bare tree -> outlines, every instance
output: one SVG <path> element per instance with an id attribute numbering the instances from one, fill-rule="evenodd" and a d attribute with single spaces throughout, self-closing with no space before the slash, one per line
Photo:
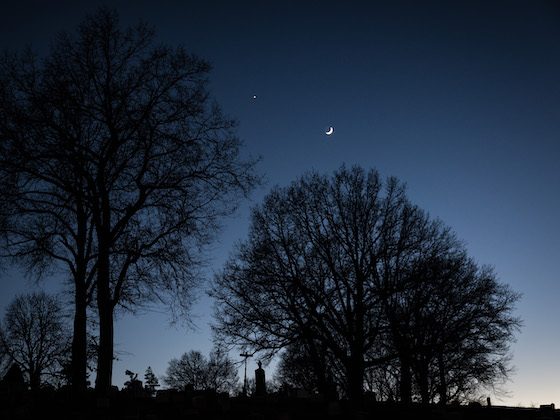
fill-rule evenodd
<path id="1" fill-rule="evenodd" d="M 487 389 L 499 392 L 511 369 L 509 346 L 521 322 L 513 313 L 514 305 L 519 296 L 497 280 L 493 271 L 487 267 L 480 268 L 461 250 L 449 246 L 455 242 L 443 241 L 428 247 L 431 255 L 424 255 L 401 277 L 399 291 L 395 290 L 385 302 L 386 314 L 390 326 L 382 337 L 383 346 L 390 349 L 395 358 L 365 370 L 365 388 L 384 400 L 409 402 L 416 400 L 426 403 L 446 404 L 449 400 L 462 401 L 478 397 L 481 391 Z M 280 383 L 312 392 L 318 391 L 317 360 L 313 360 L 305 346 L 293 343 L 282 352 L 277 372 L 277 379 Z M 319 354 L 319 360 L 336 386 L 343 389 L 345 378 L 340 375 L 328 353 L 324 351 Z"/>
<path id="2" fill-rule="evenodd" d="M 418 335 L 424 333 L 423 340 L 416 340 L 422 346 L 416 354 L 416 361 L 413 369 L 417 377 L 422 401 L 427 402 L 434 399 L 429 390 L 437 395 L 440 403 L 444 404 L 451 399 L 463 400 L 484 388 L 500 391 L 500 386 L 509 376 L 511 359 L 510 346 L 521 325 L 521 320 L 514 315 L 515 305 L 521 295 L 514 292 L 506 285 L 500 283 L 492 269 L 488 267 L 479 267 L 470 259 L 465 256 L 458 259 L 449 259 L 443 264 L 439 260 L 430 270 L 432 274 L 438 276 L 437 287 L 433 289 L 430 302 L 420 316 L 416 315 L 418 327 L 413 330 Z"/>
<path id="3" fill-rule="evenodd" d="M 327 351 L 344 370 L 345 394 L 353 398 L 360 398 L 363 390 L 364 372 L 367 367 L 376 365 L 387 356 L 376 350 L 385 322 L 381 315 L 382 291 L 394 270 L 397 250 L 412 248 L 418 240 L 412 233 L 416 225 L 426 223 L 423 214 L 406 200 L 403 188 L 394 178 L 384 184 L 376 171 L 365 172 L 357 167 L 350 170 L 343 168 L 329 178 L 315 174 L 309 174 L 285 189 L 275 189 L 267 197 L 263 205 L 254 209 L 249 237 L 217 278 L 213 293 L 218 303 L 216 333 L 227 342 L 271 354 L 294 342 L 304 343 L 309 352 L 311 361 L 319 361 L 321 353 Z M 327 393 L 328 385 L 325 379 L 318 387 Z M 321 379 L 321 369 L 316 370 Z M 373 355 L 366 360 L 365 355 Z"/>
<path id="4" fill-rule="evenodd" d="M 0 329 L 0 346 L 9 361 L 17 364 L 26 376 L 32 390 L 38 390 L 45 378 L 57 376 L 63 368 L 61 364 L 70 346 L 70 335 L 65 325 L 62 311 L 57 299 L 42 292 L 16 297 L 8 307 Z"/>
<path id="5" fill-rule="evenodd" d="M 230 392 L 234 390 L 238 381 L 237 368 L 232 360 L 224 353 L 218 350 L 213 350 L 208 359 L 198 351 L 191 351 L 182 355 L 180 359 L 172 359 L 169 363 L 167 371 L 167 375 L 164 380 L 166 384 L 173 388 L 182 389 L 188 385 L 192 386 L 194 390 L 202 390 L 211 389 L 221 392 Z"/>
<path id="6" fill-rule="evenodd" d="M 409 202 L 401 185 L 394 177 L 383 182 L 376 171 L 366 172 L 359 168 L 347 169 L 342 167 L 331 178 L 311 173 L 284 189 L 276 188 L 266 198 L 263 204 L 254 209 L 248 240 L 242 243 L 221 274 L 217 276 L 212 293 L 217 301 L 217 322 L 213 329 L 224 343 L 271 356 L 283 349 L 303 349 L 299 356 L 313 372 L 319 392 L 328 393 L 329 381 L 334 380 L 343 394 L 355 399 L 362 395 L 366 371 L 372 384 L 381 377 L 375 369 L 391 366 L 392 374 L 382 393 L 393 396 L 397 393 L 389 387 L 397 384 L 401 402 L 410 402 L 417 386 L 423 399 L 429 399 L 430 380 L 436 373 L 434 358 L 439 348 L 445 355 L 468 356 L 463 338 L 470 337 L 479 361 L 484 358 L 496 368 L 470 374 L 485 382 L 500 377 L 506 364 L 505 351 L 519 320 L 510 315 L 516 296 L 469 260 L 462 245 L 448 228 Z M 454 312 L 461 320 L 452 325 L 450 312 L 460 304 L 464 310 Z M 441 368 L 448 377 L 453 368 L 446 365 Z M 477 328 L 490 323 L 487 335 Z M 497 333 L 499 338 L 490 343 Z"/>
<path id="7" fill-rule="evenodd" d="M 182 48 L 172 48 L 157 44 L 153 30 L 146 23 L 121 30 L 116 13 L 103 8 L 84 20 L 75 34 L 62 34 L 56 40 L 49 55 L 40 64 L 32 63 L 22 72 L 17 59 L 6 77 L 12 84 L 4 83 L 12 113 L 4 117 L 3 146 L 11 160 L 24 140 L 32 151 L 44 141 L 45 132 L 53 146 L 44 153 L 31 155 L 32 164 L 44 171 L 61 168 L 62 186 L 59 179 L 39 177 L 40 181 L 70 207 L 75 221 L 75 207 L 82 209 L 87 242 L 93 249 L 93 270 L 86 264 L 86 273 L 95 275 L 93 286 L 99 323 L 99 348 L 96 389 L 107 393 L 111 383 L 113 355 L 113 317 L 117 307 L 131 308 L 148 301 L 163 301 L 180 310 L 188 311 L 199 276 L 197 270 L 203 260 L 201 251 L 218 229 L 220 217 L 231 214 L 242 197 L 248 193 L 257 180 L 254 174 L 254 160 L 244 161 L 239 158 L 240 142 L 234 134 L 235 123 L 223 116 L 217 105 L 210 101 L 206 88 L 209 65 L 204 61 L 186 53 Z M 47 203 L 47 209 L 66 221 L 64 214 Z M 73 256 L 78 246 L 70 241 L 67 245 Z M 25 107 L 20 107 L 20 96 L 24 99 Z M 65 187 L 70 179 L 73 188 Z M 35 172 L 29 171 L 34 181 Z"/>
<path id="8" fill-rule="evenodd" d="M 47 74 L 39 73 L 37 60 L 30 52 L 19 55 L 4 55 L 0 61 L 0 165 L 1 188 L 0 225 L 3 256 L 12 258 L 23 266 L 26 271 L 40 278 L 47 277 L 57 268 L 63 269 L 74 292 L 74 326 L 72 348 L 72 384 L 75 390 L 84 391 L 86 386 L 87 342 L 87 307 L 93 297 L 96 252 L 91 212 L 86 206 L 85 181 L 79 168 L 85 165 L 85 156 L 79 152 L 76 139 L 81 130 L 80 114 L 69 111 L 55 113 L 56 105 L 65 95 L 65 91 L 55 89 L 46 83 Z M 64 136 L 60 138 L 63 127 L 67 127 Z"/>
<path id="9" fill-rule="evenodd" d="M 449 237 L 430 244 L 393 284 L 389 299 L 385 301 L 385 315 L 390 326 L 386 340 L 398 357 L 396 368 L 399 374 L 398 388 L 401 402 L 410 402 L 414 396 L 424 403 L 438 401 L 443 404 L 452 399 L 461 400 L 486 387 L 494 387 L 508 377 L 510 357 L 509 347 L 522 322 L 513 313 L 519 295 L 498 281 L 493 271 L 487 267 L 480 267 L 468 256 L 460 243 Z"/>

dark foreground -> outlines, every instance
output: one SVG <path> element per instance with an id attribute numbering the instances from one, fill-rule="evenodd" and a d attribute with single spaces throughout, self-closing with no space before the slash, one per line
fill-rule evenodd
<path id="1" fill-rule="evenodd" d="M 536 408 L 489 407 L 473 404 L 468 406 L 452 405 L 444 407 L 415 405 L 405 406 L 396 403 L 378 402 L 367 399 L 358 405 L 347 401 L 328 401 L 318 398 L 301 398 L 281 396 L 273 396 L 246 398 L 234 397 L 212 393 L 193 393 L 167 392 L 161 393 L 155 398 L 134 396 L 123 393 L 114 394 L 112 398 L 100 399 L 91 394 L 79 402 L 62 392 L 49 391 L 36 395 L 28 393 L 16 395 L 0 394 L 0 419 L 7 420 L 47 419 L 98 420 L 175 420 L 203 419 L 230 420 L 245 419 L 249 420 L 358 419 L 392 420 L 403 419 L 466 420 L 537 420 L 560 419 L 560 413 L 551 406 Z"/>

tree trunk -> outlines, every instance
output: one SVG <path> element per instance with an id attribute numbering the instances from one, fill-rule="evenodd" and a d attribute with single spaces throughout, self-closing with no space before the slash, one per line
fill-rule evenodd
<path id="1" fill-rule="evenodd" d="M 447 387 L 445 367 L 442 354 L 440 354 L 438 358 L 439 381 L 439 401 L 440 405 L 447 405 Z"/>
<path id="2" fill-rule="evenodd" d="M 348 382 L 349 388 L 348 390 L 350 399 L 354 401 L 361 401 L 363 394 L 364 371 L 364 367 L 363 356 L 360 354 L 355 354 L 351 356 L 350 365 L 348 371 Z"/>
<path id="3" fill-rule="evenodd" d="M 99 334 L 100 332 L 96 384 L 96 391 L 102 395 L 108 395 L 112 382 L 113 347 L 113 310 L 109 299 L 98 299 L 99 325 Z"/>
<path id="4" fill-rule="evenodd" d="M 96 390 L 100 396 L 108 396 L 111 387 L 112 375 L 113 351 L 113 309 L 110 286 L 110 264 L 108 247 L 106 246 L 105 235 L 98 235 L 99 241 L 99 248 L 97 284 L 97 304 L 99 320 L 99 345 L 96 384 Z"/>
<path id="5" fill-rule="evenodd" d="M 422 404 L 429 404 L 430 400 L 429 385 L 428 363 L 424 360 L 420 360 L 417 364 L 417 377 L 418 385 L 420 393 L 421 401 Z"/>
<path id="6" fill-rule="evenodd" d="M 400 399 L 402 403 L 408 404 L 412 402 L 412 378 L 410 362 L 409 358 L 406 356 L 401 356 L 400 359 L 400 388 L 399 386 Z"/>
<path id="7" fill-rule="evenodd" d="M 35 392 L 39 392 L 41 383 L 40 377 L 40 373 L 39 369 L 31 367 L 29 374 L 30 380 L 30 387 L 31 391 Z"/>
<path id="8" fill-rule="evenodd" d="M 316 344 L 311 340 L 307 340 L 307 344 L 311 358 L 311 365 L 317 379 L 317 389 L 319 393 L 323 395 L 327 398 L 330 398 L 330 394 L 331 388 L 329 382 L 327 378 L 327 362 L 326 364 L 324 348 L 322 352 L 317 351 Z"/>
<path id="9" fill-rule="evenodd" d="M 365 310 L 363 305 L 364 293 L 364 285 L 365 277 L 358 269 L 356 273 L 357 279 L 353 296 L 354 306 L 353 335 L 354 335 L 351 346 L 351 355 L 349 377 L 349 393 L 350 399 L 358 402 L 362 400 L 365 371 L 364 354 L 364 345 L 365 341 L 364 330 L 364 320 Z"/>
<path id="10" fill-rule="evenodd" d="M 78 399 L 87 391 L 87 362 L 88 364 L 87 319 L 88 293 L 87 286 L 87 271 L 89 253 L 88 244 L 88 224 L 89 218 L 84 208 L 80 194 L 77 198 L 76 208 L 77 220 L 77 234 L 76 243 L 77 249 L 76 268 L 74 281 L 75 291 L 75 308 L 73 329 L 72 350 L 71 375 L 71 384 L 74 397 Z M 76 173 L 81 171 L 77 168 Z"/>
<path id="11" fill-rule="evenodd" d="M 83 286 L 76 284 L 75 301 L 75 310 L 73 328 L 72 353 L 71 376 L 72 386 L 72 390 L 75 396 L 81 395 L 86 391 L 87 387 L 87 316 L 86 312 L 87 306 L 87 297 Z"/>
<path id="12" fill-rule="evenodd" d="M 93 211 L 93 219 L 95 224 L 98 248 L 97 275 L 97 305 L 99 320 L 99 342 L 96 385 L 96 392 L 101 396 L 109 396 L 112 380 L 112 376 L 114 328 L 113 323 L 113 306 L 111 287 L 111 271 L 110 258 L 112 246 L 111 235 L 111 213 L 109 196 L 105 188 L 103 175 L 98 180 L 99 200 Z M 105 162 L 101 162 L 99 172 L 103 174 Z"/>

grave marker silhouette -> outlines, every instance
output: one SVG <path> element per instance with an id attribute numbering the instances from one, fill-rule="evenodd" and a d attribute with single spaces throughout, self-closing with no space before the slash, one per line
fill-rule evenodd
<path id="1" fill-rule="evenodd" d="M 258 396 L 262 396 L 266 395 L 266 389 L 265 372 L 263 368 L 262 370 L 262 363 L 260 360 L 258 363 L 258 369 L 255 370 L 255 380 L 256 384 L 255 395 Z"/>

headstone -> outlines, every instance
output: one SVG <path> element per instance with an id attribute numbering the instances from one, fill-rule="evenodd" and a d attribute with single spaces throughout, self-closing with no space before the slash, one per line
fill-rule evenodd
<path id="1" fill-rule="evenodd" d="M 552 404 L 548 404 L 542 405 L 539 406 L 539 415 L 537 418 L 540 420 L 552 420 L 556 418 L 555 413 L 555 406 L 552 402 Z"/>
<path id="2" fill-rule="evenodd" d="M 260 360 L 258 363 L 259 368 L 255 370 L 255 395 L 258 396 L 262 396 L 266 395 L 266 387 L 265 372 L 263 368 L 262 370 L 262 363 Z"/>

